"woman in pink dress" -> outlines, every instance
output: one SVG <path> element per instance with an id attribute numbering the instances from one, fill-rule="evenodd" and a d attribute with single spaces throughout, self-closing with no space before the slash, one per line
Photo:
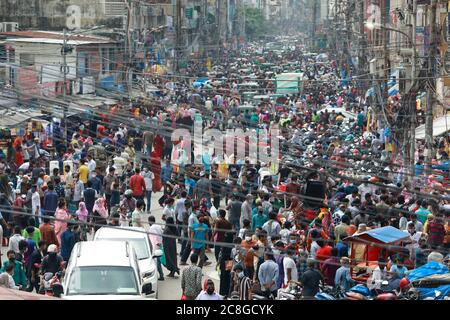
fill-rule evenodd
<path id="1" fill-rule="evenodd" d="M 55 232 L 58 239 L 58 243 L 61 243 L 61 236 L 63 232 L 67 229 L 67 221 L 69 218 L 66 205 L 65 199 L 60 199 L 58 205 L 58 207 L 55 213 Z"/>
<path id="2" fill-rule="evenodd" d="M 95 233 L 98 229 L 100 229 L 102 225 L 106 225 L 108 217 L 109 217 L 107 208 L 106 203 L 106 199 L 102 197 L 96 200 L 93 208 L 93 212 L 92 221 L 94 225 L 94 229 Z"/>
<path id="3" fill-rule="evenodd" d="M 78 210 L 76 212 L 76 217 L 78 220 L 78 221 L 86 223 L 88 222 L 88 210 L 87 210 L 85 202 L 81 202 L 80 201 Z M 87 241 L 87 233 L 88 229 L 86 224 L 82 224 L 80 230 L 81 228 L 81 237 L 83 241 Z"/>

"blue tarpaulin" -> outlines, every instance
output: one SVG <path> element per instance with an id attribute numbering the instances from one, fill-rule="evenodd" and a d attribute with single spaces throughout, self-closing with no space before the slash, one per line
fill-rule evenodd
<path id="1" fill-rule="evenodd" d="M 352 236 L 348 237 L 343 240 L 348 241 L 362 241 L 377 242 L 387 244 L 399 242 L 402 240 L 405 240 L 409 238 L 408 234 L 394 227 L 390 226 L 385 226 L 387 227 L 378 228 L 371 230 Z"/>
<path id="2" fill-rule="evenodd" d="M 434 298 L 434 300 L 444 300 L 445 297 L 450 296 L 450 285 L 441 285 L 441 286 L 434 288 L 420 288 L 418 289 L 420 293 L 419 299 Z M 436 291 L 440 291 L 441 293 L 437 298 L 435 295 Z"/>
<path id="3" fill-rule="evenodd" d="M 196 88 L 200 87 L 206 83 L 209 79 L 208 77 L 202 77 L 204 78 L 200 78 L 196 80 L 193 84 L 194 88 Z"/>
<path id="4" fill-rule="evenodd" d="M 378 228 L 368 231 L 367 234 L 374 238 L 386 243 L 390 243 L 392 242 L 399 241 L 408 237 L 408 234 L 394 227 L 390 226 L 385 226 L 387 227 Z"/>
<path id="5" fill-rule="evenodd" d="M 441 263 L 434 261 L 432 261 L 428 263 L 416 269 L 415 269 L 408 273 L 407 278 L 411 282 L 415 280 L 423 278 L 431 275 L 440 274 L 446 274 L 450 272 L 449 268 L 445 265 Z"/>

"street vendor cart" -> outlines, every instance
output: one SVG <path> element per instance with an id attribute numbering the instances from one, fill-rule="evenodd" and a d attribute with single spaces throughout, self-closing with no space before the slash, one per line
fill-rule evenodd
<path id="1" fill-rule="evenodd" d="M 402 253 L 408 250 L 403 245 L 409 241 L 409 234 L 391 226 L 378 228 L 350 236 L 344 239 L 343 241 L 348 243 L 350 250 L 351 270 L 352 278 L 358 282 L 366 282 L 370 275 L 369 269 L 373 270 L 377 267 L 380 254 L 383 254 L 385 261 L 388 261 L 388 257 L 394 253 Z"/>

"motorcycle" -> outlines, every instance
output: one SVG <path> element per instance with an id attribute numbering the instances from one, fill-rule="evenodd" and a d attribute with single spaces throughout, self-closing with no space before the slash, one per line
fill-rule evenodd
<path id="1" fill-rule="evenodd" d="M 290 286 L 286 288 L 282 288 L 278 290 L 277 296 L 276 300 L 300 300 L 302 296 L 302 288 L 296 285 L 294 286 Z"/>
<path id="2" fill-rule="evenodd" d="M 319 292 L 315 295 L 315 299 L 320 300 L 341 300 L 346 298 L 345 292 L 344 294 L 339 287 L 334 287 L 322 284 L 320 284 L 319 287 Z"/>
<path id="3" fill-rule="evenodd" d="M 50 272 L 48 272 L 43 275 L 42 283 L 43 281 L 43 286 L 44 294 L 47 296 L 56 297 L 60 297 L 62 293 L 62 286 L 61 284 L 62 272 L 58 272 L 54 274 Z"/>

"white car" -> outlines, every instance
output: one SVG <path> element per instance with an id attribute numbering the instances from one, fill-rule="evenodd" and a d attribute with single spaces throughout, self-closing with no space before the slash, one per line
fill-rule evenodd
<path id="1" fill-rule="evenodd" d="M 141 278 L 144 284 L 151 283 L 154 293 L 152 293 L 151 297 L 157 298 L 158 296 L 157 284 L 158 280 L 157 263 L 154 259 L 162 255 L 162 250 L 156 250 L 154 252 L 149 238 L 144 228 L 134 227 L 120 227 L 122 228 L 114 227 L 115 228 L 107 227 L 101 227 L 95 234 L 94 241 L 101 241 L 105 240 L 110 241 L 128 241 L 134 248 L 136 252 L 138 260 L 140 272 L 141 272 Z"/>
<path id="2" fill-rule="evenodd" d="M 110 241 L 94 242 L 93 241 L 76 243 L 71 254 L 67 267 L 63 283 L 64 293 L 63 298 L 71 300 L 127 300 L 144 299 L 153 292 L 151 284 L 143 284 L 141 279 L 137 257 L 133 248 L 127 241 Z"/>

